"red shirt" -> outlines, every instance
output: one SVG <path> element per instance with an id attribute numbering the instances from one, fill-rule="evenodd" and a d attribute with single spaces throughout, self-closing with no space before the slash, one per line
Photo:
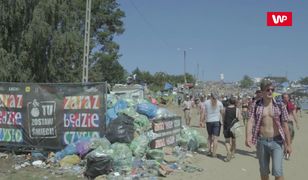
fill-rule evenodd
<path id="1" fill-rule="evenodd" d="M 286 107 L 289 115 L 292 111 L 296 110 L 295 109 L 295 106 L 292 102 L 288 101 L 286 105 Z"/>

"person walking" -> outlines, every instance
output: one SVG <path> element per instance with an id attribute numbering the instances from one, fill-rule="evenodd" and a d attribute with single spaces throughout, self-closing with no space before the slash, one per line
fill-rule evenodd
<path id="1" fill-rule="evenodd" d="M 208 150 L 209 148 L 208 156 L 215 157 L 217 157 L 217 148 L 218 138 L 220 134 L 221 125 L 223 125 L 222 119 L 223 109 L 223 104 L 218 100 L 218 96 L 219 97 L 217 93 L 211 93 L 210 98 L 210 99 L 205 101 L 205 109 L 204 114 L 207 132 L 208 134 Z"/>
<path id="2" fill-rule="evenodd" d="M 257 156 L 259 163 L 261 180 L 269 180 L 269 175 L 270 171 L 269 167 L 270 163 L 270 159 L 272 159 L 272 175 L 275 176 L 275 180 L 283 180 L 283 168 L 282 168 L 284 153 L 285 153 L 289 156 L 292 152 L 290 136 L 288 125 L 288 113 L 286 107 L 283 103 L 279 103 L 274 100 L 273 97 L 274 88 L 271 81 L 267 80 L 263 80 L 260 84 L 261 89 L 262 93 L 262 98 L 253 104 L 249 114 L 249 119 L 247 123 L 246 136 L 245 145 L 250 148 L 256 144 Z"/>
<path id="3" fill-rule="evenodd" d="M 198 105 L 199 115 L 200 113 L 199 126 L 200 128 L 204 128 L 205 126 L 205 118 L 204 114 L 205 116 L 204 110 L 205 112 L 205 96 L 203 95 L 201 95 L 199 104 Z"/>
<path id="4" fill-rule="evenodd" d="M 184 116 L 185 120 L 187 126 L 190 126 L 191 118 L 191 108 L 193 107 L 193 103 L 188 94 L 185 98 L 185 99 L 182 105 L 183 107 Z"/>
<path id="5" fill-rule="evenodd" d="M 249 109 L 249 105 L 248 98 L 244 98 L 246 99 L 243 99 L 242 104 L 242 112 L 241 110 L 243 119 L 243 124 L 246 126 L 248 119 Z"/>
<path id="6" fill-rule="evenodd" d="M 291 102 L 290 99 L 289 95 L 286 93 L 285 93 L 281 96 L 283 96 L 283 102 L 286 106 L 288 113 L 288 125 L 290 133 L 291 139 L 291 144 L 292 142 L 295 134 L 294 125 L 295 124 L 297 129 L 299 129 L 299 125 L 296 114 L 296 108 L 294 104 L 294 103 Z"/>
<path id="7" fill-rule="evenodd" d="M 235 133 L 234 135 L 231 131 L 231 128 L 234 124 L 235 123 L 242 120 L 241 116 L 240 109 L 236 107 L 236 99 L 235 97 L 231 97 L 229 100 L 229 104 L 225 109 L 224 115 L 223 118 L 223 132 L 225 139 L 225 145 L 227 153 L 226 157 L 224 160 L 225 162 L 229 162 L 231 159 L 235 157 L 236 144 L 236 140 Z"/>

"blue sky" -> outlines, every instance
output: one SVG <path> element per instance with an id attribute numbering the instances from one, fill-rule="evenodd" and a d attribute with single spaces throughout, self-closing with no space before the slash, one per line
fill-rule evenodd
<path id="1" fill-rule="evenodd" d="M 158 72 L 165 72 L 169 74 L 184 74 L 184 61 L 183 51 L 176 49 L 193 49 L 187 50 L 186 63 L 186 72 L 196 75 L 198 71 L 197 64 L 199 64 L 199 80 L 219 80 L 221 72 L 223 73 L 226 81 L 233 81 L 242 79 L 246 74 L 252 77 L 263 77 L 268 75 L 277 76 L 287 76 L 291 81 L 308 75 L 308 1 L 303 0 L 190 0 L 118 0 L 120 7 L 126 14 L 124 21 L 125 32 L 114 39 L 120 46 L 120 51 L 122 55 L 119 61 L 129 73 L 137 67 L 141 70 L 153 73 Z M 266 13 L 270 11 L 293 11 L 293 27 L 266 27 Z"/>

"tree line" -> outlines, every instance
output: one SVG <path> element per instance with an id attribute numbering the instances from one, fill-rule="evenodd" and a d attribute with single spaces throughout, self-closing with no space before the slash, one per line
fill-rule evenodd
<path id="1" fill-rule="evenodd" d="M 0 80 L 4 82 L 36 82 L 45 83 L 68 82 L 81 82 L 82 76 L 82 68 L 85 18 L 86 0 L 14 0 L 12 1 L 0 1 Z M 89 82 L 102 82 L 106 81 L 111 84 L 120 83 L 125 83 L 129 74 L 119 63 L 119 46 L 114 40 L 114 36 L 124 33 L 123 20 L 125 14 L 120 8 L 116 0 L 92 0 L 90 53 L 89 64 Z M 137 78 L 138 83 L 145 83 L 149 84 L 150 88 L 157 89 L 163 88 L 163 82 L 169 82 L 175 85 L 184 81 L 183 75 L 172 75 L 162 72 L 158 72 L 153 75 L 146 71 L 140 71 L 138 68 L 132 72 Z M 186 74 L 188 82 L 192 82 L 193 78 L 190 74 Z"/>
<path id="2" fill-rule="evenodd" d="M 8 1 L 0 1 L 0 75 L 1 81 L 12 82 L 81 82 L 82 76 L 83 47 L 85 26 L 85 18 L 86 0 L 10 0 Z M 89 81 L 102 81 L 117 82 L 123 79 L 125 71 L 118 61 L 119 57 L 119 45 L 113 41 L 114 36 L 124 33 L 124 29 L 122 19 L 125 15 L 120 9 L 116 0 L 92 0 L 91 27 L 91 38 L 89 68 Z"/>
<path id="3" fill-rule="evenodd" d="M 86 2 L 83 0 L 9 0 L 0 2 L 0 81 L 7 82 L 36 82 L 45 83 L 68 82 L 81 82 L 82 76 L 82 68 Z M 114 37 L 124 33 L 124 27 L 123 20 L 125 13 L 119 8 L 119 4 L 114 0 L 92 0 L 90 53 L 89 64 L 89 82 L 102 82 L 106 81 L 112 84 L 119 83 L 125 83 L 129 74 L 121 65 L 118 61 L 121 55 L 119 52 L 119 45 L 114 41 Z M 164 82 L 168 82 L 175 85 L 184 81 L 184 75 L 170 75 L 164 72 L 156 72 L 153 75 L 147 71 L 142 71 L 137 68 L 132 72 L 137 78 L 137 83 L 147 83 L 153 89 L 157 90 L 163 87 Z M 242 87 L 250 87 L 253 82 L 249 76 L 245 76 L 240 83 Z M 188 82 L 194 83 L 195 79 L 192 75 L 187 73 L 186 78 Z M 308 84 L 308 77 L 300 79 L 303 84 Z"/>

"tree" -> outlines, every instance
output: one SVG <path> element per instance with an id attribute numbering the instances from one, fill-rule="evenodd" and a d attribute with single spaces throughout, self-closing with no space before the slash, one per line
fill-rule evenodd
<path id="1" fill-rule="evenodd" d="M 240 82 L 240 87 L 243 88 L 248 88 L 252 86 L 254 82 L 253 81 L 248 75 L 247 76 L 246 74 Z"/>
<path id="2" fill-rule="evenodd" d="M 84 40 L 85 9 L 86 5 L 85 0 L 16 0 L 12 1 L 0 1 L 0 62 L 2 65 L 0 68 L 0 77 L 1 81 L 34 82 L 80 82 L 82 77 L 83 44 Z M 117 79 L 124 79 L 124 70 L 117 61 L 119 57 L 118 51 L 120 47 L 113 40 L 114 36 L 124 32 L 122 19 L 124 16 L 124 12 L 120 10 L 116 0 L 92 0 L 91 29 L 91 40 L 89 66 L 89 81 L 103 81 L 111 79 L 102 72 L 107 72 L 111 68 L 116 68 L 115 72 L 119 72 Z M 111 67 L 103 66 L 107 64 L 112 65 Z"/>
<path id="3" fill-rule="evenodd" d="M 301 78 L 299 82 L 304 85 L 308 85 L 308 77 L 303 77 L 305 78 Z"/>

